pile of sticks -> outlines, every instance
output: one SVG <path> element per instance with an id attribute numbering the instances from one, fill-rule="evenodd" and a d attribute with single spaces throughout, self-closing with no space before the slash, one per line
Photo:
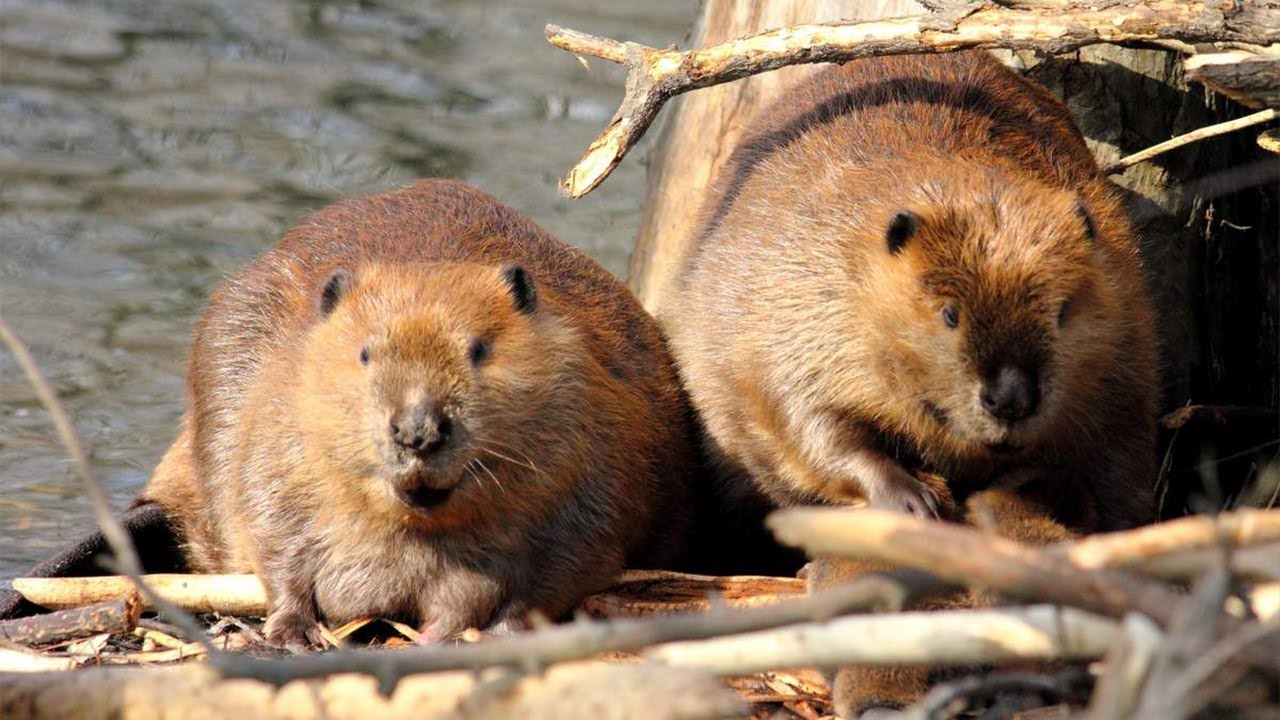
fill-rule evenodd
<path id="1" fill-rule="evenodd" d="M 19 579 L 13 584 L 32 601 L 47 607 L 82 606 L 0 624 L 0 638 L 44 651 L 9 649 L 0 656 L 10 669 L 22 657 L 38 670 L 81 664 L 202 662 L 149 671 L 49 673 L 0 676 L 1 711 L 24 707 L 49 717 L 48 699 L 57 698 L 64 715 L 108 707 L 127 715 L 139 702 L 212 712 L 244 711 L 301 716 L 367 714 L 368 702 L 391 714 L 432 709 L 427 715 L 595 717 L 603 706 L 616 717 L 716 717 L 732 714 L 816 718 L 830 712 L 830 698 L 820 671 L 844 665 L 996 666 L 1031 661 L 1101 661 L 1091 674 L 984 673 L 939 685 L 904 718 L 947 718 L 964 711 L 982 712 L 998 696 L 1022 693 L 1067 713 L 1087 711 L 1090 718 L 1176 718 L 1202 711 L 1274 706 L 1280 681 L 1280 510 L 1247 510 L 1193 517 L 1048 547 L 1031 547 L 971 528 L 878 511 L 816 508 L 781 511 L 769 519 L 778 538 L 818 555 L 881 560 L 912 571 L 864 578 L 843 587 L 807 595 L 800 579 L 748 577 L 715 578 L 660 572 L 628 572 L 609 591 L 587 598 L 576 621 L 502 639 L 476 635 L 452 646 L 413 646 L 411 629 L 384 623 L 402 637 L 380 640 L 381 649 L 353 649 L 353 636 L 372 619 L 325 632 L 333 651 L 289 658 L 265 649 L 252 621 L 223 619 L 213 630 L 215 644 L 166 623 L 139 618 L 144 607 L 128 578 Z M 147 576 L 151 589 L 190 612 L 261 616 L 266 609 L 261 585 L 251 576 Z M 960 585 L 993 592 L 1010 604 L 988 609 L 923 612 L 899 611 L 920 594 Z M 619 689 L 602 696 L 591 687 L 604 681 Z M 70 689 L 78 699 L 73 711 L 66 711 Z"/>

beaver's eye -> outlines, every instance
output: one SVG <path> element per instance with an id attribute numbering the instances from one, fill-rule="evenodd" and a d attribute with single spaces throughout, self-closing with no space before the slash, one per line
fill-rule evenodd
<path id="1" fill-rule="evenodd" d="M 1071 301 L 1069 299 L 1063 301 L 1059 309 L 1057 316 L 1057 323 L 1059 327 L 1064 326 L 1069 314 L 1071 305 Z"/>
<path id="2" fill-rule="evenodd" d="M 469 345 L 468 354 L 470 360 L 473 366 L 479 366 L 489 357 L 491 350 L 489 343 L 481 339 L 473 339 Z"/>
<path id="3" fill-rule="evenodd" d="M 954 302 L 945 304 L 941 312 L 942 319 L 948 328 L 957 328 L 959 320 L 959 312 L 958 308 Z"/>
<path id="4" fill-rule="evenodd" d="M 359 355 L 359 360 L 362 365 L 367 366 L 370 360 L 370 349 L 368 345 L 366 345 L 361 348 Z"/>

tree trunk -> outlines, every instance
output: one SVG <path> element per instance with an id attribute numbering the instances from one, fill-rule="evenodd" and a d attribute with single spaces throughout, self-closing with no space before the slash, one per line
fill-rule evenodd
<path id="1" fill-rule="evenodd" d="M 1163 406 L 1167 411 L 1189 403 L 1269 408 L 1250 423 L 1204 424 L 1168 431 L 1161 448 L 1166 461 L 1161 477 L 1164 516 L 1179 516 L 1203 494 L 1214 506 L 1249 488 L 1266 458 L 1274 457 L 1280 389 L 1277 368 L 1280 321 L 1278 222 L 1280 161 L 1256 145 L 1257 128 L 1204 141 L 1135 166 L 1113 179 L 1129 193 L 1135 227 L 1140 235 L 1161 319 Z M 648 197 L 630 267 L 630 284 L 647 308 L 661 318 L 664 294 L 684 263 L 698 225 L 697 217 L 714 176 L 728 158 L 755 111 L 819 66 L 798 66 L 681 96 L 663 111 L 658 139 L 648 158 Z M 1000 53 L 1004 60 L 1067 101 L 1101 165 L 1195 128 L 1244 115 L 1249 110 L 1184 81 L 1181 56 L 1170 51 L 1095 45 L 1060 57 L 1041 57 L 1032 52 Z M 874 19 L 923 12 L 912 0 L 708 0 L 686 46 L 696 47 L 790 24 L 841 19 Z M 1273 488 L 1255 481 L 1255 502 L 1265 504 Z"/>

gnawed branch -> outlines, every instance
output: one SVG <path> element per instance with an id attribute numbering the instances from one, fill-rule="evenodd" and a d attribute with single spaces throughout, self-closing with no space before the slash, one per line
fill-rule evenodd
<path id="1" fill-rule="evenodd" d="M 1121 532 L 1098 534 L 1050 548 L 1048 552 L 1062 557 L 1083 568 L 1134 569 L 1150 575 L 1180 579 L 1196 578 L 1204 574 L 1213 562 L 1220 561 L 1224 548 L 1237 552 L 1257 548 L 1275 559 L 1280 558 L 1280 511 L 1240 510 L 1215 516 L 1192 516 Z"/>
<path id="2" fill-rule="evenodd" d="M 255 575 L 215 575 L 149 574 L 142 579 L 157 593 L 179 608 L 192 613 L 219 613 L 232 615 L 265 616 L 267 608 L 266 591 Z M 137 592 L 135 584 L 126 576 L 91 576 L 63 578 L 14 578 L 12 587 L 31 603 L 54 610 L 127 597 Z M 147 603 L 147 609 L 155 609 Z"/>
<path id="3" fill-rule="evenodd" d="M 1046 604 L 1019 608 L 914 612 L 852 617 L 709 640 L 660 645 L 645 652 L 645 657 L 674 665 L 704 668 L 725 675 L 745 674 L 778 667 L 834 667 L 850 664 L 885 665 L 927 664 L 956 665 L 1030 660 L 1095 658 L 1106 652 L 1117 630 L 1116 622 L 1086 612 Z"/>
<path id="4" fill-rule="evenodd" d="M 1225 3 L 1182 0 L 1149 0 L 1097 6 L 1022 2 L 997 5 L 947 3 L 943 12 L 889 20 L 801 25 L 775 30 L 718 45 L 683 52 L 602 38 L 552 25 L 545 28 L 550 43 L 576 55 L 597 57 L 628 66 L 625 94 L 618 111 L 561 183 L 569 197 L 582 197 L 602 182 L 646 131 L 663 105 L 676 95 L 796 64 L 846 61 L 876 55 L 937 53 L 980 48 L 1035 49 L 1058 54 L 1094 44 L 1176 42 L 1184 49 L 1198 43 L 1229 42 L 1263 45 L 1280 42 L 1280 7 L 1264 2 Z"/>
<path id="5" fill-rule="evenodd" d="M 989 588 L 1007 597 L 1039 599 L 1066 604 L 1117 618 L 1136 610 L 1166 626 L 1183 599 L 1167 585 L 1115 570 L 1087 570 L 1021 543 L 989 535 L 969 527 L 922 520 L 908 515 L 870 509 L 798 508 L 775 512 L 766 521 L 779 539 L 816 555 L 874 559 L 921 570 L 947 580 Z"/>

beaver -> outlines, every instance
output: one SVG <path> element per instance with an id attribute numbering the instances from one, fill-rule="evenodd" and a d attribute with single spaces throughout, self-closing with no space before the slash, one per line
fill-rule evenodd
<path id="1" fill-rule="evenodd" d="M 291 646 L 317 642 L 319 620 L 339 623 L 361 616 L 391 617 L 420 625 L 426 639 L 447 639 L 468 628 L 515 629 L 531 610 L 556 617 L 611 580 L 624 565 L 655 566 L 673 561 L 685 539 L 692 434 L 690 414 L 662 333 L 622 284 L 582 252 L 559 241 L 499 201 L 458 181 L 426 180 L 406 189 L 338 203 L 311 215 L 214 293 L 196 328 L 189 364 L 188 407 L 180 433 L 138 501 L 161 504 L 177 521 L 188 563 L 197 572 L 256 572 L 267 589 L 269 608 L 265 631 L 270 642 Z"/>
<path id="2" fill-rule="evenodd" d="M 832 67 L 791 88 L 756 118 L 718 179 L 703 214 L 703 229 L 660 315 L 725 488 L 743 498 L 762 496 L 775 505 L 864 503 L 933 518 L 952 502 L 963 521 L 968 494 L 1005 482 L 1049 488 L 1045 520 L 1075 532 L 1128 527 L 1154 520 L 1156 356 L 1153 313 L 1135 240 L 1115 188 L 1103 177 L 1064 105 L 980 51 L 940 56 L 867 58 Z M 877 699 L 900 705 L 913 693 L 894 691 Z M 865 697 L 840 696 L 845 711 L 856 711 Z M 942 489 L 921 480 L 921 472 L 946 478 Z"/>

